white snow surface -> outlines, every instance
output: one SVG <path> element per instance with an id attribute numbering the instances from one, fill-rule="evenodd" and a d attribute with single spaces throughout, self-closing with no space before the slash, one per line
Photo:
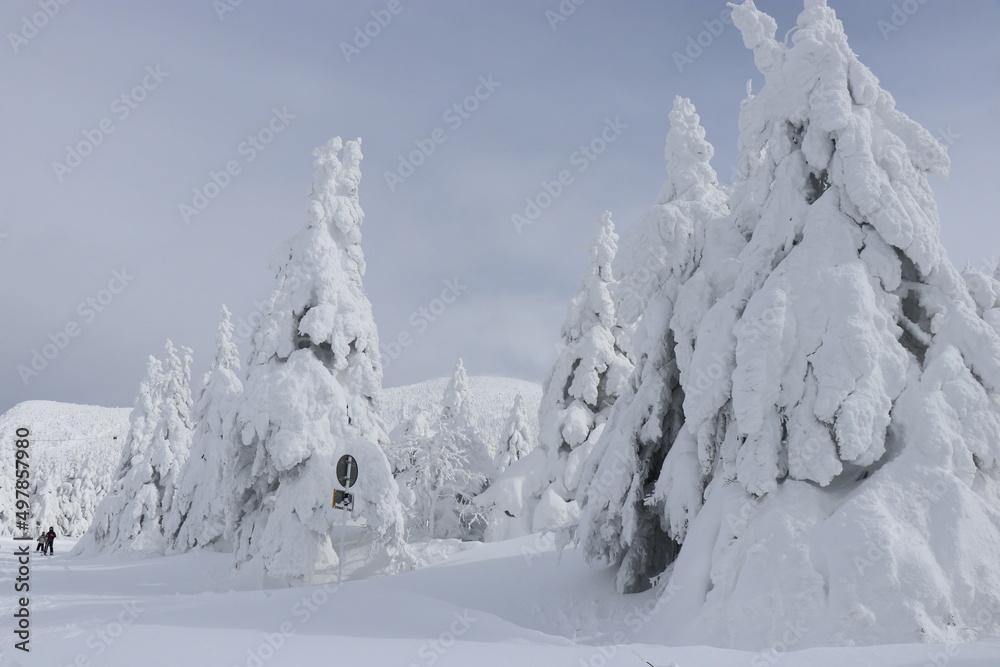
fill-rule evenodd
<path id="1" fill-rule="evenodd" d="M 614 592 L 614 571 L 588 567 L 571 548 L 559 560 L 550 541 L 531 536 L 516 540 L 473 545 L 462 551 L 452 542 L 433 542 L 424 548 L 437 562 L 420 570 L 384 577 L 349 580 L 342 584 L 258 590 L 261 582 L 231 571 L 230 555 L 205 550 L 128 562 L 107 556 L 85 559 L 66 556 L 74 540 L 57 539 L 55 556 L 31 558 L 31 654 L 15 651 L 9 631 L 0 638 L 0 665 L 142 667 L 296 667 L 333 664 L 376 666 L 501 667 L 511 666 L 740 667 L 763 665 L 786 667 L 842 667 L 850 665 L 877 667 L 994 667 L 1000 663 L 1000 636 L 957 645 L 925 644 L 803 649 L 795 643 L 796 626 L 787 629 L 789 643 L 776 643 L 758 652 L 695 646 L 665 647 L 656 631 L 664 611 L 654 592 L 623 596 Z M 0 537 L 0 571 L 11 572 L 15 566 L 13 539 Z M 14 611 L 13 595 L 0 597 L 0 615 L 9 619 Z M 689 590 L 663 590 L 664 596 L 681 596 Z"/>

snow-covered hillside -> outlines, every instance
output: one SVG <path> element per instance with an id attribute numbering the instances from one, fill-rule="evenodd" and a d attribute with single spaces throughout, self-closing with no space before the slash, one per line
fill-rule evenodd
<path id="1" fill-rule="evenodd" d="M 495 453 L 512 406 L 518 393 L 522 394 L 533 446 L 537 440 L 538 430 L 536 417 L 541 396 L 541 386 L 535 383 L 508 378 L 475 376 L 469 378 L 469 390 L 468 403 L 471 420 L 485 442 Z M 411 416 L 420 410 L 432 410 L 438 405 L 448 381 L 446 377 L 414 384 L 384 389 L 382 396 L 380 413 L 389 431 L 407 415 Z"/>
<path id="2" fill-rule="evenodd" d="M 128 429 L 129 408 L 110 408 L 45 401 L 24 401 L 0 416 L 0 467 L 10 465 L 16 428 L 27 427 L 30 432 L 31 469 L 33 474 L 32 509 L 35 520 L 47 527 L 54 526 L 60 535 L 81 536 L 91 522 L 96 505 L 106 493 L 116 468 Z M 494 449 L 501 438 L 504 425 L 517 394 L 522 393 L 533 443 L 537 436 L 536 414 L 541 392 L 540 385 L 510 378 L 472 377 L 470 381 L 469 407 L 472 420 L 489 446 Z M 439 404 L 447 379 L 437 379 L 421 383 L 386 389 L 383 394 L 381 416 L 390 432 L 405 413 L 412 414 Z M 13 535 L 12 495 L 6 493 L 0 501 L 0 534 Z M 3 479 L 14 479 L 12 473 Z"/>
<path id="3" fill-rule="evenodd" d="M 89 525 L 97 504 L 105 494 L 118 464 L 122 445 L 128 430 L 129 408 L 110 408 L 45 401 L 26 401 L 16 405 L 0 417 L 0 467 L 6 481 L 14 478 L 14 471 L 7 472 L 7 467 L 12 465 L 16 429 L 27 428 L 30 434 L 31 509 L 34 522 L 46 528 L 53 525 L 60 535 L 81 535 Z M 5 493 L 0 501 L 0 533 L 10 535 L 14 529 L 13 494 Z"/>

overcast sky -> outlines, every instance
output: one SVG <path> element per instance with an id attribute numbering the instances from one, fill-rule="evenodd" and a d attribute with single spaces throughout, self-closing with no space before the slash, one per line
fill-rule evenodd
<path id="1" fill-rule="evenodd" d="M 587 0 L 580 5 L 547 1 L 264 2 L 259 0 L 96 2 L 6 0 L 1 4 L 2 132 L 0 411 L 29 398 L 130 407 L 149 354 L 161 354 L 165 339 L 194 348 L 197 381 L 211 359 L 220 304 L 228 304 L 238 322 L 249 319 L 273 286 L 268 260 L 276 246 L 303 226 L 314 148 L 333 136 L 362 137 L 365 282 L 384 346 L 401 336 L 411 343 L 384 356 L 386 387 L 445 376 L 460 355 L 471 373 L 541 381 L 552 363 L 567 301 L 577 287 L 596 220 L 608 208 L 622 230 L 654 201 L 666 175 L 662 151 L 674 95 L 691 96 L 716 149 L 715 168 L 728 183 L 736 157 L 737 112 L 748 78 L 761 79 L 734 26 L 716 21 L 726 6 L 721 2 Z M 996 211 L 1000 138 L 1000 4 L 995 1 L 833 0 L 854 48 L 905 112 L 948 143 L 953 165 L 950 181 L 934 181 L 945 244 L 954 262 L 984 264 L 1000 251 Z M 574 180 L 519 234 L 510 219 L 565 168 Z M 785 0 L 761 0 L 757 5 L 776 17 L 783 36 L 802 4 Z M 576 153 L 609 127 L 606 148 L 599 156 Z M 36 352 L 53 356 L 36 376 L 20 377 Z M 399 168 L 418 143 L 425 147 L 412 174 Z M 436 300 L 452 289 L 447 307 Z"/>

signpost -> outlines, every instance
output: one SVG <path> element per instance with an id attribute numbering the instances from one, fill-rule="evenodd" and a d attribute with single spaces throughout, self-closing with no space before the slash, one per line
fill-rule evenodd
<path id="1" fill-rule="evenodd" d="M 340 547 L 338 551 L 338 587 L 342 581 L 344 552 L 344 541 L 346 532 L 347 518 L 348 513 L 353 510 L 353 494 L 341 489 L 335 489 L 333 499 L 333 507 L 341 509 L 343 513 L 342 528 L 340 539 Z M 349 489 L 356 483 L 358 476 L 358 468 L 356 460 L 350 455 L 343 455 L 338 461 L 336 468 L 337 479 L 344 489 Z"/>

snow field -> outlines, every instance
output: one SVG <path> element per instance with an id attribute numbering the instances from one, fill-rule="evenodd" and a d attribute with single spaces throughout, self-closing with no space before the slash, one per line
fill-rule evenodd
<path id="1" fill-rule="evenodd" d="M 231 555 L 204 550 L 174 556 L 125 561 L 111 555 L 88 559 L 68 557 L 73 540 L 58 539 L 55 556 L 31 559 L 31 655 L 13 651 L 8 635 L 2 638 L 0 664 L 54 667 L 176 667 L 290 667 L 339 663 L 385 667 L 546 665 L 571 667 L 642 666 L 669 667 L 838 667 L 849 665 L 877 667 L 994 667 L 1000 663 L 1000 636 L 961 645 L 921 644 L 796 650 L 795 625 L 785 630 L 786 638 L 755 652 L 697 646 L 665 647 L 657 636 L 665 608 L 653 592 L 624 596 L 615 592 L 613 570 L 590 568 L 574 549 L 557 556 L 551 541 L 533 536 L 504 542 L 477 544 L 458 551 L 455 542 L 439 541 L 423 545 L 438 561 L 433 565 L 404 574 L 312 586 L 258 590 L 261 581 L 231 571 Z M 11 573 L 14 541 L 0 537 L 0 572 Z M 0 611 L 6 617 L 14 601 L 5 594 Z"/>

